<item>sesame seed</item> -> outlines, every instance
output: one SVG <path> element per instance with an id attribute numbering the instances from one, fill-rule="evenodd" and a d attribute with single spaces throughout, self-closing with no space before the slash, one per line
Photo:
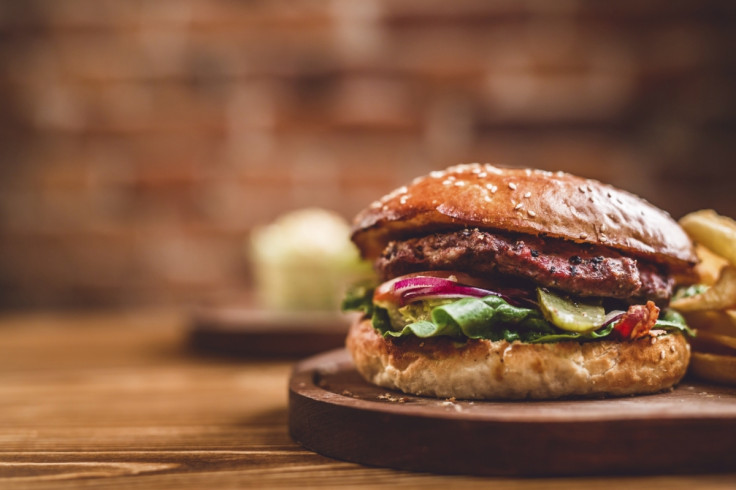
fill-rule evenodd
<path id="1" fill-rule="evenodd" d="M 485 194 L 484 199 L 486 202 L 490 202 L 493 200 L 489 197 L 491 196 L 486 195 Z"/>
<path id="2" fill-rule="evenodd" d="M 580 239 L 586 239 L 588 235 L 584 233 L 581 233 L 579 236 Z"/>
<path id="3" fill-rule="evenodd" d="M 448 186 L 452 184 L 452 180 L 447 179 L 442 182 L 443 185 Z"/>
<path id="4" fill-rule="evenodd" d="M 599 228 L 600 232 L 605 232 L 606 230 L 606 226 L 605 224 L 601 224 Z"/>
<path id="5" fill-rule="evenodd" d="M 437 179 L 441 178 L 444 176 L 444 172 L 442 171 L 433 171 L 429 173 L 431 177 Z"/>
<path id="6" fill-rule="evenodd" d="M 508 186 L 511 190 L 515 190 L 517 189 L 517 185 L 514 183 L 509 181 Z"/>
<path id="7" fill-rule="evenodd" d="M 527 192 L 524 194 L 524 198 L 530 198 L 532 194 L 530 193 L 532 192 Z"/>
<path id="8" fill-rule="evenodd" d="M 464 181 L 457 181 L 453 184 L 456 186 L 458 186 L 460 187 L 465 185 L 467 183 Z"/>
<path id="9" fill-rule="evenodd" d="M 604 243 L 608 241 L 607 236 L 602 234 L 599 236 L 599 240 Z"/>
<path id="10" fill-rule="evenodd" d="M 519 203 L 514 206 L 514 210 L 518 210 L 522 208 L 523 206 L 523 204 L 521 203 Z"/>
<path id="11" fill-rule="evenodd" d="M 582 185 L 578 187 L 578 189 L 581 193 L 585 193 L 586 192 L 584 187 Z"/>
<path id="12" fill-rule="evenodd" d="M 536 215 L 536 213 L 532 210 L 528 210 L 528 215 L 531 217 L 535 217 Z"/>

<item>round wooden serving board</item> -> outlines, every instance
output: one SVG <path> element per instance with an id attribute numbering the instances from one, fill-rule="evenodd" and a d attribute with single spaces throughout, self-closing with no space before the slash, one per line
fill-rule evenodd
<path id="1" fill-rule="evenodd" d="M 498 402 L 447 400 L 413 396 L 369 385 L 357 373 L 346 350 L 340 349 L 310 358 L 296 365 L 291 377 L 289 392 L 289 424 L 292 438 L 304 447 L 330 457 L 369 465 L 428 472 L 480 475 L 569 475 L 736 471 L 736 388 L 713 386 L 687 381 L 674 390 L 654 395 L 610 399 Z"/>

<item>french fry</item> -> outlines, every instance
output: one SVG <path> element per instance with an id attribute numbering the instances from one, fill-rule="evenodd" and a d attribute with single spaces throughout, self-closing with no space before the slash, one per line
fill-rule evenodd
<path id="1" fill-rule="evenodd" d="M 693 352 L 691 358 L 690 369 L 698 377 L 719 383 L 736 384 L 736 356 L 729 356 L 698 352 Z"/>
<path id="2" fill-rule="evenodd" d="M 736 312 L 732 311 L 701 311 L 684 314 L 689 326 L 697 330 L 697 336 L 690 341 L 694 352 L 698 352 L 725 355 L 736 356 Z"/>
<path id="3" fill-rule="evenodd" d="M 679 299 L 670 304 L 675 309 L 682 312 L 687 312 L 709 310 L 722 310 L 736 308 L 736 267 L 732 266 L 727 266 L 722 269 L 719 277 L 716 283 L 700 294 Z"/>
<path id="4" fill-rule="evenodd" d="M 707 331 L 698 331 L 697 336 L 698 342 L 707 343 L 711 345 L 718 345 L 727 347 L 731 349 L 734 349 L 734 353 L 736 353 L 736 337 L 727 336 L 718 334 L 714 334 Z"/>
<path id="5" fill-rule="evenodd" d="M 713 285 L 717 280 L 723 267 L 727 265 L 728 261 L 701 245 L 697 243 L 695 250 L 700 262 L 694 267 L 700 283 L 709 285 Z"/>
<path id="6" fill-rule="evenodd" d="M 688 325 L 698 330 L 698 335 L 704 332 L 731 337 L 736 337 L 736 310 L 728 310 L 724 311 L 697 311 L 684 314 Z"/>
<path id="7" fill-rule="evenodd" d="M 722 257 L 732 264 L 736 266 L 736 222 L 732 219 L 718 214 L 713 210 L 699 210 L 682 217 L 679 222 L 682 227 L 693 240 L 701 244 L 716 254 Z"/>
<path id="8" fill-rule="evenodd" d="M 736 384 L 736 308 L 736 252 L 736 221 L 724 216 L 718 215 L 714 210 L 700 210 L 684 216 L 680 221 L 680 225 L 696 243 L 696 253 L 700 261 L 695 270 L 700 283 L 711 286 L 701 294 L 679 299 L 671 303 L 672 307 L 683 312 L 689 325 L 697 330 L 697 337 L 691 341 L 693 351 L 690 364 L 690 370 L 694 375 L 703 379 L 719 383 Z"/>
<path id="9" fill-rule="evenodd" d="M 736 349 L 730 347 L 720 343 L 716 340 L 713 340 L 709 338 L 704 338 L 699 336 L 691 340 L 691 348 L 692 352 L 712 354 L 725 356 L 736 357 Z"/>

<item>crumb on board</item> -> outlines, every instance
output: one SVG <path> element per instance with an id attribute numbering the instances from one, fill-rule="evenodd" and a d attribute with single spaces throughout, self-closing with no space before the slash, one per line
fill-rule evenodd
<path id="1" fill-rule="evenodd" d="M 463 410 L 461 406 L 456 403 L 456 398 L 454 397 L 450 397 L 443 401 L 441 405 L 445 407 L 450 407 L 454 409 L 455 411 L 460 412 Z"/>
<path id="2" fill-rule="evenodd" d="M 396 403 L 405 403 L 407 400 L 407 398 L 402 396 L 397 396 L 387 392 L 377 396 L 378 399 Z"/>

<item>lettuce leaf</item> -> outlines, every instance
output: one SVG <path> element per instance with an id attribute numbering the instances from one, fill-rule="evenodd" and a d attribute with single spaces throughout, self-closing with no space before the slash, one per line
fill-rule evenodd
<path id="1" fill-rule="evenodd" d="M 694 284 L 689 286 L 678 289 L 672 297 L 672 301 L 698 295 L 704 292 L 709 289 L 709 286 L 704 284 Z"/>
<path id="2" fill-rule="evenodd" d="M 465 298 L 428 307 L 426 314 L 418 316 L 416 307 L 405 317 L 405 321 L 398 324 L 396 319 L 401 313 L 401 309 L 390 313 L 387 309 L 373 304 L 372 299 L 373 289 L 364 285 L 351 289 L 342 305 L 344 309 L 358 310 L 371 317 L 373 326 L 385 337 L 399 338 L 413 335 L 422 338 L 445 336 L 461 340 L 469 338 L 476 339 L 519 341 L 530 343 L 538 343 L 568 341 L 593 341 L 608 337 L 614 331 L 614 323 L 590 332 L 572 332 L 561 330 L 546 320 L 540 310 L 514 306 L 497 296 L 488 296 L 481 298 Z M 688 328 L 683 317 L 673 310 L 666 310 L 657 322 L 654 328 L 680 332 L 692 336 L 694 332 Z"/>
<path id="3" fill-rule="evenodd" d="M 348 288 L 342 301 L 341 308 L 344 311 L 359 311 L 368 316 L 373 315 L 373 295 L 375 288 L 375 284 L 371 281 L 367 281 L 357 283 Z"/>
<path id="4" fill-rule="evenodd" d="M 514 341 L 515 340 L 532 343 L 539 342 L 553 342 L 565 340 L 595 339 L 602 335 L 600 331 L 587 333 L 567 332 L 558 329 L 546 320 L 540 311 L 532 309 L 513 306 L 497 296 L 487 296 L 483 298 L 465 298 L 434 308 L 431 312 L 431 319 L 408 324 L 398 331 L 391 329 L 380 330 L 385 337 L 401 337 L 412 335 L 423 338 L 438 336 L 447 336 L 459 339 L 465 338 Z M 612 325 L 603 332 L 603 336 L 610 334 Z"/>
<path id="5" fill-rule="evenodd" d="M 663 311 L 653 328 L 657 328 L 669 331 L 679 331 L 684 335 L 691 337 L 696 337 L 696 333 L 688 326 L 684 317 L 680 313 L 675 310 L 670 308 Z"/>

